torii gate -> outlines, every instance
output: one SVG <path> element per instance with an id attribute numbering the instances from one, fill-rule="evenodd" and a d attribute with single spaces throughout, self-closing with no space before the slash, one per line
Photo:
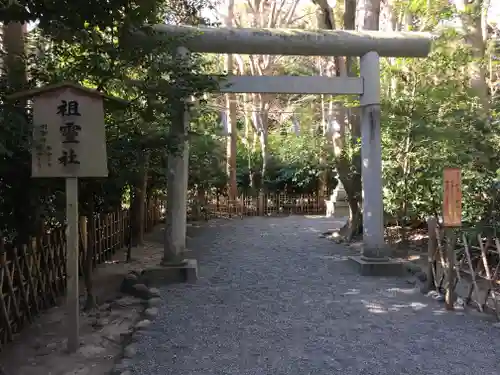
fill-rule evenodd
<path id="1" fill-rule="evenodd" d="M 152 26 L 159 39 L 182 40 L 183 53 L 193 52 L 231 54 L 260 54 L 283 55 L 328 56 L 360 56 L 360 77 L 288 76 L 227 76 L 227 86 L 219 88 L 222 93 L 278 93 L 303 94 L 359 95 L 361 108 L 361 139 L 364 246 L 362 257 L 352 257 L 360 267 L 362 274 L 384 274 L 400 272 L 399 263 L 393 262 L 384 256 L 384 232 L 381 166 L 380 95 L 380 70 L 379 57 L 427 57 L 430 51 L 432 37 L 430 33 L 405 32 L 305 30 L 282 29 L 217 28 L 164 25 Z M 178 244 L 177 251 L 182 252 L 185 245 L 186 221 L 179 218 L 185 217 L 186 202 L 177 200 L 171 209 L 180 215 L 174 228 L 170 230 L 171 234 L 177 233 L 172 241 Z M 173 156 L 176 161 L 171 164 L 178 181 L 187 181 L 187 160 L 182 161 Z M 175 189 L 185 189 L 184 183 L 177 183 Z"/>

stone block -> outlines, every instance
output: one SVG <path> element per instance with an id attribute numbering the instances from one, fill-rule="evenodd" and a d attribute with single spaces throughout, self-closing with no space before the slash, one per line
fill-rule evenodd
<path id="1" fill-rule="evenodd" d="M 147 299 L 150 298 L 150 294 L 149 289 L 145 284 L 139 283 L 141 284 L 136 284 L 129 290 L 127 294 L 129 294 L 135 297 L 143 299 Z"/>
<path id="2" fill-rule="evenodd" d="M 198 269 L 197 260 L 195 259 L 189 259 L 185 269 L 186 280 L 185 281 L 189 283 L 193 283 L 197 281 L 198 279 Z"/>
<path id="3" fill-rule="evenodd" d="M 354 265 L 362 276 L 403 276 L 406 272 L 404 265 L 405 263 L 404 261 L 395 259 L 390 259 L 382 261 L 372 261 L 361 256 L 348 256 L 350 263 Z"/>
<path id="4" fill-rule="evenodd" d="M 349 217 L 349 208 L 348 204 L 335 204 L 334 212 L 333 216 L 336 218 L 342 218 Z"/>
<path id="5" fill-rule="evenodd" d="M 194 259 L 189 259 L 182 263 L 169 265 L 165 264 L 149 268 L 144 271 L 144 277 L 148 280 L 151 285 L 157 286 L 175 283 L 181 283 L 185 282 L 192 283 L 196 282 L 198 275 L 198 270 L 197 261 Z"/>

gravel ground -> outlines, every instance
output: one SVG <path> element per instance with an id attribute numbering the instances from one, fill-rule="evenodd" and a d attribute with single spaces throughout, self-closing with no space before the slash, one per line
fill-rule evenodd
<path id="1" fill-rule="evenodd" d="M 176 285 L 162 289 L 164 304 L 155 322 L 141 335 L 133 370 L 135 375 L 200 375 L 221 374 L 276 375 L 337 374 L 341 375 L 378 374 L 410 375 L 500 374 L 500 347 L 498 343 L 498 329 L 474 314 L 444 312 L 440 304 L 422 295 L 403 279 L 360 277 L 346 260 L 347 249 L 317 236 L 332 227 L 332 221 L 324 218 L 289 217 L 285 218 L 252 218 L 225 222 L 220 226 L 206 229 L 192 241 L 191 247 L 200 249 L 200 281 L 194 285 Z"/>

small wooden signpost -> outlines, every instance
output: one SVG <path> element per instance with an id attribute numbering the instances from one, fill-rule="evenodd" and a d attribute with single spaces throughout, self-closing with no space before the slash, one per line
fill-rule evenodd
<path id="1" fill-rule="evenodd" d="M 461 172 L 459 168 L 445 168 L 443 176 L 443 223 L 445 227 L 461 227 L 461 222 L 462 199 L 461 182 Z"/>
<path id="2" fill-rule="evenodd" d="M 66 178 L 66 276 L 66 286 L 68 349 L 71 353 L 79 348 L 79 228 L 78 205 L 78 177 L 108 177 L 103 98 L 110 98 L 97 91 L 72 83 L 65 82 L 44 87 L 11 95 L 8 99 L 31 98 L 33 111 L 32 178 Z"/>
<path id="3" fill-rule="evenodd" d="M 459 168 L 445 168 L 443 175 L 443 224 L 445 228 L 445 234 L 447 249 L 446 253 L 447 277 L 445 301 L 447 310 L 453 310 L 455 299 L 454 293 L 455 281 L 455 245 L 456 239 L 454 229 L 461 226 L 462 213 L 461 215 L 462 205 L 461 172 Z"/>

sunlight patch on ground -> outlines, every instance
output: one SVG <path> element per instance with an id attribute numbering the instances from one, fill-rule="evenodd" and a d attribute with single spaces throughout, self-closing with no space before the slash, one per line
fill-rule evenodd
<path id="1" fill-rule="evenodd" d="M 305 218 L 310 219 L 322 221 L 328 223 L 332 226 L 333 230 L 337 230 L 344 226 L 347 222 L 348 221 L 348 217 L 330 217 L 315 215 L 304 215 Z"/>
<path id="2" fill-rule="evenodd" d="M 388 311 L 380 304 L 367 301 L 363 300 L 361 300 L 361 303 L 366 307 L 368 311 L 376 314 L 387 313 Z"/>
<path id="3" fill-rule="evenodd" d="M 415 261 L 421 259 L 421 255 L 411 255 L 407 257 L 407 260 L 411 261 Z"/>
<path id="4" fill-rule="evenodd" d="M 444 315 L 448 312 L 444 309 L 440 309 L 438 310 L 434 310 L 433 313 L 435 315 Z"/>
<path id="5" fill-rule="evenodd" d="M 429 305 L 417 302 L 412 302 L 408 304 L 393 304 L 389 309 L 388 307 L 388 311 L 395 312 L 402 310 L 400 309 L 410 308 L 415 311 L 421 310 L 427 307 Z"/>
<path id="6" fill-rule="evenodd" d="M 395 304 L 391 306 L 388 310 L 391 311 L 399 311 L 403 308 L 406 308 L 410 306 L 407 304 Z"/>
<path id="7" fill-rule="evenodd" d="M 343 293 L 343 295 L 355 295 L 360 294 L 360 290 L 358 289 L 349 289 L 348 292 Z"/>
<path id="8" fill-rule="evenodd" d="M 426 308 L 429 305 L 422 303 L 418 302 L 400 303 L 393 304 L 389 307 L 386 307 L 382 304 L 376 302 L 372 302 L 364 300 L 359 301 L 364 305 L 367 310 L 372 313 L 379 314 L 391 312 L 398 312 L 405 309 L 410 309 L 414 311 L 418 311 Z"/>
<path id="9" fill-rule="evenodd" d="M 414 310 L 420 310 L 428 306 L 428 304 L 426 304 L 418 302 L 413 302 L 412 301 L 411 306 Z"/>
<path id="10" fill-rule="evenodd" d="M 393 294 L 399 293 L 406 294 L 414 294 L 419 291 L 415 288 L 387 288 L 386 291 Z"/>
<path id="11" fill-rule="evenodd" d="M 335 255 L 330 256 L 322 255 L 324 256 L 319 255 L 321 256 L 317 256 L 317 258 L 334 261 L 337 262 L 343 261 L 347 261 L 348 259 L 348 257 L 347 256 Z"/>
<path id="12" fill-rule="evenodd" d="M 317 229 L 312 227 L 307 227 L 309 228 L 304 228 L 305 231 L 314 232 L 312 233 L 316 233 L 323 232 Z"/>

